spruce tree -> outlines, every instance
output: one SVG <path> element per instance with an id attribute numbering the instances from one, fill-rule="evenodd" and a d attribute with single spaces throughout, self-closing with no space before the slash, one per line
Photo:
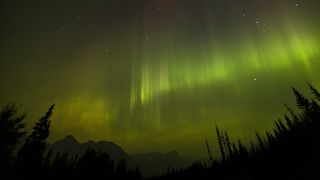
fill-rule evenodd
<path id="1" fill-rule="evenodd" d="M 44 157 L 44 153 L 46 149 L 46 141 L 49 135 L 49 130 L 51 121 L 50 120 L 54 107 L 54 105 L 52 105 L 43 117 L 41 117 L 34 127 L 32 132 L 27 138 L 18 153 L 17 162 L 19 169 L 28 170 L 29 170 L 29 173 L 33 173 L 34 170 L 39 170 L 39 168 L 41 168 L 43 161 Z"/>
<path id="2" fill-rule="evenodd" d="M 303 96 L 299 91 L 294 88 L 292 88 L 294 95 L 296 98 L 296 103 L 298 107 L 299 108 L 303 110 L 308 111 L 309 107 L 309 103 L 310 104 L 308 99 Z"/>
<path id="3" fill-rule="evenodd" d="M 221 154 L 222 156 L 222 161 L 225 162 L 226 160 L 226 153 L 225 155 L 223 140 L 221 134 L 217 125 L 216 126 L 216 131 L 219 145 Z"/>
<path id="4" fill-rule="evenodd" d="M 208 143 L 207 138 L 205 138 L 205 141 L 207 149 L 209 161 L 209 165 L 212 166 L 213 162 L 213 157 L 211 152 L 210 147 Z"/>
<path id="5" fill-rule="evenodd" d="M 0 115 L 0 168 L 3 167 L 7 167 L 12 162 L 13 158 L 13 153 L 16 148 L 16 147 L 20 140 L 24 137 L 26 133 L 24 129 L 25 127 L 24 121 L 26 114 L 22 114 L 20 115 L 18 114 L 19 108 L 16 104 L 12 103 L 10 103 L 1 108 Z"/>
<path id="6" fill-rule="evenodd" d="M 320 94 L 318 90 L 309 83 L 308 84 L 308 85 L 312 93 L 316 99 L 320 101 Z"/>

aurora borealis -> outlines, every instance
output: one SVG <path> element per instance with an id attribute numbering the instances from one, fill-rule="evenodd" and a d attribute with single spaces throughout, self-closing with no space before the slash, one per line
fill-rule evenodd
<path id="1" fill-rule="evenodd" d="M 320 87 L 320 1 L 316 0 L 97 0 L 39 1 L 1 1 L 1 9 L 0 100 L 1 105 L 13 100 L 22 105 L 22 110 L 28 110 L 28 127 L 32 127 L 33 123 L 44 113 L 51 102 L 56 104 L 51 131 L 50 140 L 54 141 L 71 133 L 82 141 L 106 139 L 117 143 L 130 153 L 150 151 L 163 151 L 176 150 L 182 153 L 198 157 L 205 154 L 204 138 L 208 138 L 215 147 L 215 123 L 229 132 L 231 137 L 247 140 L 254 137 L 255 130 L 262 131 L 272 127 L 273 121 L 279 118 L 286 112 L 283 103 L 293 105 L 294 101 L 289 88 L 294 86 L 303 92 L 307 92 L 306 81 L 313 83 L 316 87 Z"/>

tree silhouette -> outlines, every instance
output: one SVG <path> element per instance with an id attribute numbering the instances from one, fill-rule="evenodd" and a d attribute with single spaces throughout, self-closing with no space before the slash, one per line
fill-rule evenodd
<path id="1" fill-rule="evenodd" d="M 292 88 L 294 96 L 296 97 L 296 101 L 297 107 L 298 107 L 303 110 L 308 110 L 309 106 L 309 100 L 302 95 L 299 91 L 294 88 Z"/>
<path id="2" fill-rule="evenodd" d="M 19 108 L 16 104 L 12 103 L 8 103 L 6 106 L 2 107 L 1 111 L 0 112 L 0 168 L 8 167 L 12 162 L 13 158 L 13 152 L 16 148 L 17 145 L 21 139 L 22 138 L 23 138 L 26 133 L 24 129 L 25 125 L 23 121 L 24 121 L 26 114 L 22 114 L 20 115 L 18 114 Z"/>
<path id="3" fill-rule="evenodd" d="M 27 170 L 31 172 L 28 173 L 33 173 L 33 171 L 40 169 L 42 166 L 44 154 L 46 147 L 46 139 L 48 138 L 49 134 L 50 123 L 51 121 L 49 120 L 52 115 L 53 109 L 54 109 L 54 105 L 52 105 L 43 117 L 41 117 L 34 127 L 32 133 L 26 138 L 25 142 L 21 148 L 18 153 L 17 161 L 17 165 L 19 169 L 23 170 Z"/>
<path id="4" fill-rule="evenodd" d="M 132 179 L 138 180 L 139 179 L 143 179 L 140 169 L 139 165 L 137 165 L 136 170 L 135 168 L 134 172 L 130 173 L 132 174 L 131 177 L 132 175 Z"/>
<path id="5" fill-rule="evenodd" d="M 265 132 L 266 139 L 256 132 L 256 141 L 251 141 L 250 152 L 238 139 L 238 147 L 233 143 L 225 132 L 220 130 L 216 124 L 217 138 L 222 158 L 220 161 L 215 161 L 214 166 L 206 166 L 206 163 L 195 163 L 189 167 L 179 171 L 175 170 L 171 170 L 168 174 L 158 178 L 161 179 L 194 179 L 198 178 L 205 179 L 215 179 L 219 180 L 230 179 L 260 179 L 264 180 L 275 179 L 320 179 L 318 164 L 320 161 L 320 146 L 318 137 L 320 136 L 320 108 L 318 103 L 319 99 L 319 92 L 312 85 L 308 84 L 314 97 L 313 99 L 308 99 L 297 90 L 292 88 L 293 93 L 296 99 L 296 106 L 301 110 L 301 114 L 295 114 L 292 109 L 285 105 L 291 116 L 284 114 L 284 120 L 280 119 L 274 122 L 275 127 L 271 130 Z"/>
<path id="6" fill-rule="evenodd" d="M 319 101 L 320 101 L 320 94 L 318 90 L 313 86 L 309 83 L 308 84 L 308 85 L 311 91 L 315 98 L 316 99 Z"/>
<path id="7" fill-rule="evenodd" d="M 222 161 L 226 161 L 226 157 L 224 148 L 224 144 L 223 144 L 224 142 L 223 137 L 220 135 L 222 135 L 219 130 L 218 126 L 216 124 L 216 132 L 218 139 L 220 150 L 222 157 Z"/>
<path id="8" fill-rule="evenodd" d="M 224 139 L 225 146 L 227 150 L 228 154 L 228 159 L 231 159 L 233 155 L 232 146 L 232 144 L 229 137 L 227 132 L 224 133 L 225 137 L 224 135 L 225 138 Z"/>
<path id="9" fill-rule="evenodd" d="M 296 101 L 296 106 L 301 110 L 297 114 L 290 108 L 286 105 L 289 115 L 285 114 L 283 119 L 276 120 L 274 123 L 274 128 L 265 132 L 264 136 L 256 132 L 256 141 L 250 141 L 251 147 L 247 148 L 239 139 L 236 144 L 229 137 L 226 131 L 220 130 L 216 124 L 215 128 L 219 147 L 222 158 L 219 160 L 214 160 L 212 156 L 208 141 L 205 139 L 206 146 L 209 157 L 209 162 L 201 162 L 197 161 L 187 168 L 178 170 L 168 168 L 168 174 L 155 178 L 158 179 L 193 179 L 197 178 L 206 179 L 260 179 L 264 180 L 271 179 L 320 179 L 317 165 L 320 161 L 319 134 L 320 136 L 320 119 L 319 92 L 310 84 L 308 84 L 314 97 L 313 99 L 308 99 L 297 90 L 292 88 Z M 38 178 L 42 175 L 47 178 L 95 178 L 122 179 L 143 179 L 138 165 L 134 170 L 128 168 L 126 161 L 122 160 L 115 163 L 107 153 L 98 152 L 94 149 L 88 149 L 86 153 L 78 158 L 77 156 L 69 158 L 68 153 L 58 154 L 52 159 L 53 154 L 51 149 L 45 156 L 44 154 L 46 147 L 46 140 L 49 135 L 50 119 L 54 106 L 53 104 L 47 112 L 36 124 L 31 134 L 26 138 L 25 142 L 19 151 L 16 160 L 16 169 L 10 169 L 14 175 L 25 178 L 32 175 Z M 2 166 L 8 165 L 13 152 L 19 140 L 25 135 L 23 120 L 26 115 L 17 115 L 18 107 L 13 104 L 9 104 L 0 110 L 0 153 Z M 7 170 L 2 167 L 0 170 Z"/>
<path id="10" fill-rule="evenodd" d="M 46 141 L 49 135 L 50 121 L 54 107 L 54 105 L 51 106 L 44 116 L 40 118 L 33 128 L 32 132 L 27 137 L 24 143 L 18 152 L 18 154 L 14 161 L 12 168 L 6 168 L 9 162 L 8 160 L 17 144 L 19 139 L 25 134 L 23 120 L 26 115 L 17 115 L 18 107 L 13 104 L 9 104 L 0 110 L 0 144 L 1 156 L 0 178 L 7 178 L 35 179 L 42 178 L 48 179 L 67 178 L 96 178 L 119 179 L 143 179 L 138 165 L 135 169 L 128 169 L 126 160 L 122 160 L 118 162 L 114 162 L 108 154 L 104 152 L 98 152 L 94 149 L 88 149 L 85 154 L 78 158 L 78 156 L 68 158 L 68 151 L 61 154 L 59 153 L 54 156 L 52 148 L 45 154 L 47 144 Z"/>
<path id="11" fill-rule="evenodd" d="M 208 154 L 208 162 L 211 167 L 213 163 L 213 157 L 211 152 L 210 147 L 208 143 L 207 138 L 205 138 L 205 142 Z"/>

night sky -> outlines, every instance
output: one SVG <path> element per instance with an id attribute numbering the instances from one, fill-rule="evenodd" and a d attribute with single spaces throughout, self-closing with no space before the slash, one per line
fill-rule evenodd
<path id="1" fill-rule="evenodd" d="M 12 100 L 22 105 L 22 111 L 28 111 L 27 124 L 30 129 L 36 120 L 44 114 L 50 104 L 56 103 L 51 129 L 50 142 L 62 138 L 68 134 L 72 134 L 81 141 L 94 140 L 111 140 L 125 149 L 128 153 L 177 150 L 182 154 L 200 157 L 206 154 L 204 138 L 208 138 L 212 146 L 216 146 L 215 123 L 228 132 L 232 138 L 248 141 L 254 137 L 255 130 L 260 131 L 272 128 L 274 122 L 286 112 L 283 102 L 293 106 L 294 100 L 289 88 L 294 86 L 304 93 L 308 92 L 306 82 L 312 83 L 320 89 L 320 0 L 55 0 L 30 1 L 3 0 L 0 4 L 1 23 L 0 38 L 0 104 L 3 105 Z"/>

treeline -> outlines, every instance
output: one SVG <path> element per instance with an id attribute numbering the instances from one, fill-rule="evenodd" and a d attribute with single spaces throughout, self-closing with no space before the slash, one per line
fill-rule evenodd
<path id="1" fill-rule="evenodd" d="M 80 157 L 68 157 L 68 152 L 61 154 L 57 154 L 53 156 L 52 150 L 47 150 L 47 139 L 49 135 L 50 123 L 51 123 L 50 118 L 52 116 L 54 105 L 51 106 L 44 116 L 37 121 L 31 133 L 27 136 L 24 121 L 26 114 L 19 114 L 19 107 L 13 103 L 10 103 L 3 107 L 0 112 L 0 179 L 30 179 L 41 178 L 48 179 L 67 178 L 65 177 L 76 178 L 92 178 L 121 179 L 143 179 L 138 166 L 135 170 L 128 170 L 126 161 L 122 160 L 118 162 L 114 162 L 107 153 L 98 152 L 93 149 L 88 149 L 85 154 Z M 18 147 L 23 139 L 24 141 L 21 147 Z"/>
<path id="2" fill-rule="evenodd" d="M 168 169 L 168 173 L 154 179 L 194 179 L 198 178 L 205 179 L 244 179 L 248 180 L 265 179 L 319 179 L 318 165 L 320 158 L 319 138 L 320 132 L 320 106 L 319 108 L 320 95 L 319 91 L 310 84 L 308 84 L 314 98 L 308 99 L 297 90 L 293 88 L 293 93 L 296 99 L 296 105 L 300 113 L 295 113 L 291 108 L 287 106 L 288 112 L 283 118 L 276 121 L 274 129 L 263 134 L 256 133 L 256 141 L 249 146 L 245 146 L 240 140 L 232 141 L 227 132 L 220 129 L 216 126 L 215 132 L 217 136 L 219 146 L 220 156 L 210 150 L 209 142 L 205 141 L 208 153 L 208 160 L 205 162 L 194 162 L 190 167 L 178 170 L 172 169 Z M 119 179 L 142 179 L 139 167 L 133 170 L 128 170 L 127 165 L 125 161 L 114 162 L 108 154 L 91 149 L 88 149 L 86 153 L 79 157 L 69 157 L 67 152 L 60 154 L 53 155 L 52 151 L 46 149 L 50 126 L 54 105 L 51 106 L 44 116 L 37 121 L 32 131 L 27 135 L 24 122 L 26 114 L 19 114 L 19 107 L 11 102 L 0 110 L 0 179 L 19 178 L 23 179 L 36 178 L 53 179 L 69 177 L 70 178 L 94 178 Z"/>
<path id="3" fill-rule="evenodd" d="M 319 136 L 320 138 L 320 109 L 319 104 L 320 98 L 320 94 L 318 90 L 308 83 L 309 88 L 313 96 L 312 100 L 307 98 L 294 88 L 292 90 L 296 100 L 296 106 L 300 111 L 297 115 L 291 108 L 286 105 L 288 112 L 282 119 L 275 121 L 275 126 L 273 130 L 267 131 L 263 134 L 256 133 L 256 143 L 251 142 L 251 146 L 247 147 L 239 140 L 232 142 L 227 132 L 220 130 L 216 125 L 216 131 L 220 153 L 220 157 L 213 157 L 207 141 L 206 142 L 208 154 L 208 162 L 196 162 L 188 168 L 180 170 L 169 169 L 167 174 L 155 179 L 194 179 L 198 178 L 203 179 L 244 179 L 248 180 L 265 179 L 319 179 L 320 145 Z"/>

